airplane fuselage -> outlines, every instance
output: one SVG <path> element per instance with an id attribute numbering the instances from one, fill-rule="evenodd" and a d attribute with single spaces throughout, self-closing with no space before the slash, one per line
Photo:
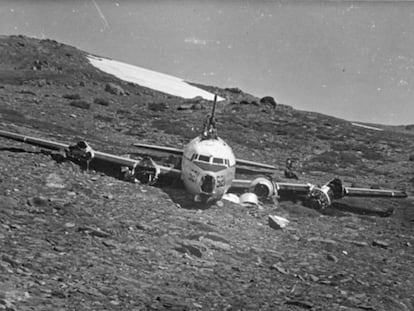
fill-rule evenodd
<path id="1" fill-rule="evenodd" d="M 182 159 L 181 177 L 187 191 L 192 194 L 201 201 L 220 200 L 223 195 L 229 190 L 235 177 L 236 163 L 236 159 L 232 150 L 221 138 L 206 138 L 202 136 L 198 136 L 191 141 L 184 149 Z"/>

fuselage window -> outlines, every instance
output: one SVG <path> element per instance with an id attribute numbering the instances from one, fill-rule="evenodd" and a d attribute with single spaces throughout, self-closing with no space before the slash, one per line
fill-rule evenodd
<path id="1" fill-rule="evenodd" d="M 191 160 L 192 162 L 197 156 L 198 155 L 194 153 L 193 155 L 192 153 Z"/>

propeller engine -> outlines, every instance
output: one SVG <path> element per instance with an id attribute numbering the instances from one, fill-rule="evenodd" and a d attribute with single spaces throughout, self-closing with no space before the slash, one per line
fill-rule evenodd
<path id="1" fill-rule="evenodd" d="M 332 199 L 340 199 L 346 195 L 346 190 L 342 183 L 340 179 L 336 178 L 321 187 L 313 185 L 310 186 L 309 192 L 306 198 L 307 200 L 307 205 L 312 208 L 317 209 L 324 209 L 328 207 L 332 204 Z"/>
<path id="2" fill-rule="evenodd" d="M 275 197 L 277 197 L 278 193 L 278 191 L 277 187 L 273 181 L 269 178 L 263 177 L 258 177 L 251 182 L 249 189 L 249 191 L 257 195 L 258 198 L 263 199 Z"/>

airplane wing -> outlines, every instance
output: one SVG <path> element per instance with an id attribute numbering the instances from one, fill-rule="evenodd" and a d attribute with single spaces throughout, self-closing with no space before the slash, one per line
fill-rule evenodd
<path id="1" fill-rule="evenodd" d="M 252 180 L 233 179 L 231 190 L 239 191 L 244 189 L 255 193 L 260 197 L 282 196 L 305 196 L 316 208 L 325 208 L 332 204 L 332 200 L 341 198 L 346 196 L 350 197 L 405 198 L 407 197 L 407 193 L 400 190 L 376 189 L 363 188 L 345 187 L 340 179 L 336 178 L 320 187 L 309 183 L 307 184 L 276 182 L 266 177 L 260 177 Z"/>
<path id="2" fill-rule="evenodd" d="M 139 148 L 158 152 L 163 152 L 182 156 L 183 154 L 183 150 L 177 148 L 145 144 L 140 143 L 136 143 L 133 145 Z M 253 161 L 238 159 L 236 159 L 236 165 L 250 167 L 255 167 L 260 169 L 264 169 L 271 170 L 272 172 L 277 169 L 277 168 L 271 165 L 261 163 Z M 252 171 L 246 168 L 242 168 L 243 172 L 250 173 L 248 172 Z M 268 173 L 268 171 L 263 171 L 263 173 Z M 258 171 L 253 171 L 256 172 Z"/>
<path id="3" fill-rule="evenodd" d="M 27 136 L 21 134 L 0 130 L 0 136 L 33 145 L 53 150 L 64 151 L 68 157 L 77 160 L 86 162 L 93 165 L 93 162 L 102 161 L 107 162 L 128 168 L 130 174 L 137 176 L 138 172 L 150 174 L 151 172 L 155 175 L 160 175 L 172 177 L 179 177 L 181 174 L 181 170 L 156 164 L 152 159 L 146 158 L 139 160 L 98 151 L 93 150 L 86 142 L 82 141 L 74 145 L 65 144 L 33 137 Z"/>

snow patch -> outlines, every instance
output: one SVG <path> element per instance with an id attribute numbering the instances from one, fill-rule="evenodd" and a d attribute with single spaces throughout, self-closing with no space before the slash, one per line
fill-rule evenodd
<path id="1" fill-rule="evenodd" d="M 354 126 L 355 126 L 368 129 L 379 131 L 384 131 L 384 129 L 373 127 L 361 124 L 355 123 L 350 123 Z"/>
<path id="2" fill-rule="evenodd" d="M 92 65 L 105 72 L 113 75 L 125 81 L 135 83 L 141 86 L 153 89 L 164 93 L 189 99 L 199 96 L 207 100 L 214 100 L 214 94 L 208 92 L 193 86 L 184 81 L 183 79 L 143 68 L 118 61 L 88 55 L 88 59 Z M 225 98 L 217 97 L 218 102 Z"/>

